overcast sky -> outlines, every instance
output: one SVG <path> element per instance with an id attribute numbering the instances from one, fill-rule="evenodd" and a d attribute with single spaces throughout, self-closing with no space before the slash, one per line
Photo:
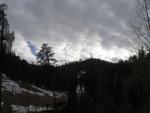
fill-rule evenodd
<path id="1" fill-rule="evenodd" d="M 135 6 L 135 0 L 7 0 L 8 8 L 7 13 L 10 26 L 10 30 L 15 31 L 16 38 L 13 49 L 15 50 L 15 52 L 23 58 L 29 61 L 29 62 L 36 61 L 35 55 L 42 43 L 47 42 L 54 50 L 56 59 L 62 63 L 70 61 L 89 58 L 92 55 L 93 58 L 98 58 L 109 61 L 115 62 L 119 59 L 127 59 L 132 53 L 130 49 L 133 36 L 129 24 L 132 12 Z"/>

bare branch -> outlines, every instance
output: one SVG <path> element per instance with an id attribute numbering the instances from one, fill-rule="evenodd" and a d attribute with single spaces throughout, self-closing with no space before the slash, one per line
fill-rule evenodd
<path id="1" fill-rule="evenodd" d="M 135 11 L 136 17 L 135 15 L 134 22 L 133 21 L 132 26 L 133 30 L 137 37 L 140 41 L 143 46 L 145 46 L 145 48 L 150 49 L 150 18 L 148 12 L 149 8 L 148 10 L 149 6 L 147 5 L 149 5 L 146 0 L 138 0 L 137 5 L 138 3 L 137 9 Z"/>

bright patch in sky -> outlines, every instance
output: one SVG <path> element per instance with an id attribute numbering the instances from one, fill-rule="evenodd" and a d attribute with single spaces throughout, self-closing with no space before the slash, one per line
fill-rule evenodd
<path id="1" fill-rule="evenodd" d="M 29 61 L 28 62 L 32 63 L 30 62 L 36 62 L 36 59 L 35 54 L 33 54 L 29 46 L 27 41 L 26 41 L 24 37 L 22 37 L 22 35 L 16 33 L 15 36 L 16 39 L 13 47 L 13 51 L 15 51 L 15 52 L 18 56 L 22 56 L 20 57 Z"/>
<path id="2" fill-rule="evenodd" d="M 130 16 L 130 12 L 132 12 L 135 6 L 135 1 L 129 0 L 83 0 L 42 0 L 9 0 L 7 4 L 8 4 L 8 11 L 7 9 L 8 20 L 10 24 L 10 28 L 15 31 L 16 37 L 13 49 L 15 50 L 16 54 L 27 60 L 30 62 L 36 62 L 36 54 L 39 49 L 43 43 L 48 43 L 53 48 L 55 53 L 55 57 L 58 61 L 59 65 L 60 64 L 81 59 L 86 59 L 91 57 L 98 58 L 109 61 L 116 62 L 120 59 L 127 59 L 131 55 L 130 50 L 130 43 L 133 38 L 133 33 L 131 33 L 131 29 L 129 24 Z"/>
<path id="3" fill-rule="evenodd" d="M 95 58 L 99 58 L 103 60 L 111 61 L 112 62 L 116 62 L 121 59 L 127 59 L 130 55 L 131 53 L 127 50 L 123 48 L 119 48 L 116 46 L 114 46 L 110 49 L 106 49 L 102 47 L 101 42 L 102 40 L 97 36 L 95 35 L 91 38 L 93 39 L 86 39 L 86 35 L 82 35 L 84 34 L 80 35 L 80 42 L 75 45 L 74 45 L 70 43 L 63 43 L 59 45 L 56 45 L 52 48 L 54 48 L 55 56 L 58 61 L 58 64 L 62 64 L 68 62 L 74 61 L 76 60 L 83 59 L 83 60 L 91 57 Z M 16 39 L 15 43 L 13 47 L 13 49 L 17 54 L 18 55 L 22 57 L 20 58 L 27 59 L 30 63 L 32 62 L 36 63 L 36 54 L 39 50 L 32 42 L 24 40 L 26 39 L 21 36 L 22 35 L 16 34 Z"/>

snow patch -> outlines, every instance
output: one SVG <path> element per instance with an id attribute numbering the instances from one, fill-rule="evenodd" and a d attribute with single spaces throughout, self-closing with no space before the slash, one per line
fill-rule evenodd
<path id="1" fill-rule="evenodd" d="M 49 91 L 49 90 L 42 89 L 33 85 L 31 86 L 36 89 L 37 89 L 42 92 L 44 93 L 38 93 L 38 95 L 41 95 L 44 94 L 42 95 L 46 94 L 50 96 L 53 96 L 53 91 Z M 66 94 L 61 92 L 55 91 L 56 95 L 56 98 L 65 98 L 66 96 Z"/>
<path id="2" fill-rule="evenodd" d="M 28 110 L 27 107 L 17 105 L 13 105 L 12 103 L 11 108 L 12 106 L 12 111 L 16 113 L 27 113 Z"/>
<path id="3" fill-rule="evenodd" d="M 85 92 L 85 90 L 84 86 L 82 86 L 78 85 L 76 88 L 76 90 L 77 94 L 81 94 L 81 93 Z"/>
<path id="4" fill-rule="evenodd" d="M 46 111 L 47 109 L 46 107 L 36 106 L 30 105 L 29 108 L 29 110 L 27 106 L 21 106 L 12 104 L 11 107 L 12 107 L 12 111 L 16 113 L 27 113 L 28 111 L 33 112 L 37 112 Z M 54 108 L 47 108 L 49 109 L 47 110 L 51 110 Z"/>
<path id="5" fill-rule="evenodd" d="M 2 73 L 1 76 L 4 80 L 6 78 L 6 74 Z"/>
<path id="6" fill-rule="evenodd" d="M 2 85 L 2 87 L 5 87 L 1 89 L 3 90 L 1 91 L 6 91 L 13 92 L 13 94 L 22 93 L 26 91 L 26 89 L 20 87 L 19 84 L 7 78 L 8 79 L 2 79 L 2 83 L 1 81 Z"/>
<path id="7" fill-rule="evenodd" d="M 1 108 L 4 104 L 5 103 L 1 101 Z"/>
<path id="8" fill-rule="evenodd" d="M 2 84 L 1 91 L 8 91 L 10 92 L 14 95 L 18 94 L 22 94 L 27 93 L 35 95 L 43 96 L 47 95 L 52 97 L 53 95 L 53 91 L 46 90 L 33 85 L 28 85 L 31 87 L 37 90 L 38 91 L 35 91 L 29 90 L 20 86 L 20 85 L 18 84 L 22 82 L 16 82 L 12 80 L 11 80 L 7 77 L 3 78 L 2 77 L 2 82 L 1 82 Z M 62 98 L 67 99 L 67 97 L 65 93 L 63 92 L 61 92 L 55 91 L 56 95 L 56 98 Z"/>

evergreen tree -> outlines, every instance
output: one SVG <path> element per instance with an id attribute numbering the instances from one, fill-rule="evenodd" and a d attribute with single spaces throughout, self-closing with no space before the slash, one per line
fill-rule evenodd
<path id="1" fill-rule="evenodd" d="M 50 66 L 52 64 L 50 63 L 55 63 L 56 61 L 57 60 L 53 57 L 55 53 L 53 52 L 52 47 L 49 47 L 48 44 L 44 43 L 43 42 L 41 49 L 37 54 L 37 62 L 41 64 L 42 65 L 46 65 Z M 57 110 L 56 103 L 56 99 L 55 95 L 56 97 L 55 90 L 55 78 L 53 78 L 52 88 L 53 92 L 53 107 L 55 112 Z"/>
<path id="2" fill-rule="evenodd" d="M 56 62 L 56 59 L 53 57 L 55 53 L 53 52 L 52 47 L 48 46 L 48 44 L 44 43 L 43 42 L 41 49 L 37 54 L 37 62 L 42 65 L 51 65 L 51 64 Z"/>
<path id="3" fill-rule="evenodd" d="M 0 46 L 0 52 L 3 54 L 12 52 L 11 51 L 12 45 L 15 39 L 15 35 L 14 32 L 10 32 L 9 29 L 8 19 L 7 21 L 5 10 L 7 9 L 7 5 L 5 4 L 0 4 L 0 44 L 1 48 Z"/>

